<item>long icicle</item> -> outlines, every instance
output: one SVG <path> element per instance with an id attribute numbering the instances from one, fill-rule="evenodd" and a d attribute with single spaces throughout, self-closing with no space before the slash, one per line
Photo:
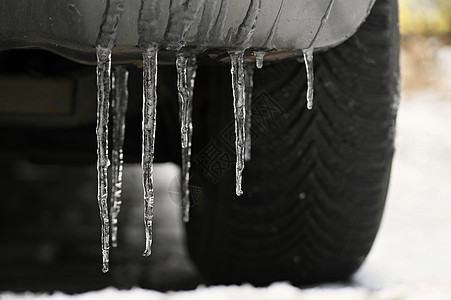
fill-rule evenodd
<path id="1" fill-rule="evenodd" d="M 251 149 L 252 139 L 251 135 L 252 117 L 252 96 L 253 86 L 254 64 L 246 64 L 244 69 L 245 71 L 245 112 L 246 110 L 245 119 L 245 161 L 251 161 Z"/>
<path id="2" fill-rule="evenodd" d="M 112 173 L 111 202 L 110 212 L 111 224 L 111 241 L 113 247 L 117 247 L 118 225 L 118 215 L 119 215 L 122 202 L 121 198 L 122 190 L 123 162 L 123 147 L 125 135 L 125 126 L 128 101 L 128 70 L 123 66 L 116 66 L 114 69 L 112 79 L 112 119 L 113 123 L 112 144 L 112 157 L 111 161 Z"/>
<path id="3" fill-rule="evenodd" d="M 243 194 L 242 187 L 242 173 L 244 169 L 245 137 L 245 117 L 246 113 L 245 104 L 245 79 L 243 63 L 244 50 L 240 50 L 238 51 L 233 51 L 229 52 L 231 60 L 231 69 L 234 104 L 235 130 L 236 166 L 236 195 L 239 196 Z"/>
<path id="4" fill-rule="evenodd" d="M 96 129 L 97 139 L 97 175 L 98 185 L 97 198 L 100 212 L 101 224 L 102 271 L 105 273 L 109 271 L 109 252 L 110 246 L 109 242 L 110 234 L 110 228 L 108 212 L 108 204 L 107 200 L 108 194 L 108 168 L 110 163 L 108 157 L 108 129 L 109 107 L 111 84 L 111 51 L 114 46 L 117 35 L 117 26 L 120 18 L 125 9 L 123 0 L 108 0 L 106 6 L 96 43 L 97 65 L 96 74 L 97 72 L 97 125 Z"/>
<path id="5" fill-rule="evenodd" d="M 182 196 L 182 217 L 184 221 L 189 221 L 189 187 L 188 183 L 189 179 L 189 167 L 188 152 L 190 151 L 188 138 L 189 134 L 190 113 L 189 106 L 190 96 L 188 90 L 187 67 L 189 59 L 182 53 L 178 53 L 176 58 L 177 80 L 177 84 L 179 104 L 179 111 L 181 131 L 182 159 L 182 182 L 181 186 Z"/>
<path id="6" fill-rule="evenodd" d="M 152 235 L 153 209 L 154 200 L 153 177 L 153 167 L 155 140 L 156 115 L 157 97 L 157 59 L 158 49 L 151 47 L 142 50 L 143 62 L 143 111 L 142 134 L 143 143 L 142 148 L 142 165 L 143 177 L 144 199 L 144 217 L 146 241 L 145 242 L 145 250 L 142 256 L 147 256 L 151 255 Z"/>
<path id="7" fill-rule="evenodd" d="M 182 146 L 182 218 L 184 222 L 188 222 L 189 220 L 190 200 L 189 181 L 190 177 L 191 157 L 191 150 L 193 129 L 192 118 L 192 107 L 193 93 L 197 68 L 197 61 L 194 56 L 190 56 L 187 61 L 186 70 L 186 79 L 187 109 L 186 113 L 188 114 L 187 119 L 188 124 L 187 125 L 188 132 L 187 137 L 187 147 L 183 148 Z"/>
<path id="8" fill-rule="evenodd" d="M 97 175 L 98 184 L 97 197 L 101 221 L 101 238 L 102 260 L 102 272 L 106 273 L 109 269 L 109 251 L 110 247 L 109 240 L 109 232 L 110 228 L 108 212 L 108 205 L 107 201 L 108 193 L 108 182 L 107 171 L 110 163 L 108 157 L 108 130 L 109 108 L 109 99 L 111 84 L 110 80 L 111 60 L 111 49 L 97 46 L 97 124 L 96 128 L 97 140 Z"/>
<path id="9" fill-rule="evenodd" d="M 176 58 L 177 80 L 177 84 L 179 103 L 179 112 L 181 124 L 181 142 L 182 148 L 186 148 L 188 144 L 188 121 L 189 117 L 188 110 L 188 102 L 189 97 L 187 87 L 187 66 L 188 58 L 182 53 L 178 53 Z"/>

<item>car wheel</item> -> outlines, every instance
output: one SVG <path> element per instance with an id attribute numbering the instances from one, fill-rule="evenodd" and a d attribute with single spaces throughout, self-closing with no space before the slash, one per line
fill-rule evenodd
<path id="1" fill-rule="evenodd" d="M 397 102 L 399 73 L 398 66 L 399 43 L 397 1 L 377 0 L 369 16 L 358 32 L 341 45 L 315 54 L 315 96 L 313 110 L 307 110 L 305 101 L 307 85 L 305 68 L 302 61 L 290 60 L 269 64 L 260 70 L 255 70 L 252 106 L 252 159 L 245 165 L 242 197 L 235 196 L 235 164 L 233 114 L 230 74 L 224 67 L 208 67 L 199 72 L 194 101 L 194 136 L 191 181 L 191 216 L 187 228 L 188 248 L 193 260 L 201 272 L 215 282 L 230 283 L 249 282 L 255 284 L 265 284 L 278 280 L 289 280 L 295 283 L 303 283 L 346 279 L 359 267 L 368 253 L 378 230 L 385 202 L 394 148 L 393 144 Z"/>

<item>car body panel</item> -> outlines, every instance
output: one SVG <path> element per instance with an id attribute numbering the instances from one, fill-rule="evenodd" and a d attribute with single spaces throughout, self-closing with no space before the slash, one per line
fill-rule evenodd
<path id="1" fill-rule="evenodd" d="M 194 49 L 198 52 L 220 60 L 226 50 L 239 47 L 256 50 L 271 50 L 265 59 L 284 57 L 280 53 L 292 53 L 312 46 L 317 49 L 333 46 L 345 40 L 354 33 L 367 16 L 375 0 L 194 0 L 188 1 L 164 0 L 158 2 L 158 13 L 154 16 L 157 20 L 157 33 L 153 40 L 162 51 L 160 57 L 163 63 L 171 61 L 171 54 L 174 43 L 179 43 L 186 49 Z M 103 17 L 108 1 L 78 0 L 0 0 L 0 50 L 19 48 L 35 48 L 46 49 L 76 61 L 87 64 L 95 64 L 95 47 Z M 124 10 L 118 24 L 116 46 L 113 53 L 116 63 L 140 61 L 138 26 L 140 15 L 141 1 L 137 0 L 124 1 Z M 237 43 L 235 38 L 241 27 L 246 28 L 246 24 L 248 30 L 245 43 Z M 332 5 L 328 19 L 321 25 L 330 5 Z"/>

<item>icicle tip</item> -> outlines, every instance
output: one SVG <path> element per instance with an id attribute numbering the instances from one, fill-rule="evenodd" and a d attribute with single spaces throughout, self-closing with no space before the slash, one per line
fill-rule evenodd
<path id="1" fill-rule="evenodd" d="M 143 257 L 147 257 L 151 255 L 151 249 L 145 249 L 145 250 L 142 255 Z"/>
<path id="2" fill-rule="evenodd" d="M 185 214 L 183 217 L 183 219 L 182 219 L 184 223 L 188 223 L 189 221 L 189 214 Z"/>
<path id="3" fill-rule="evenodd" d="M 103 273 L 107 273 L 109 270 L 109 250 L 107 249 L 103 249 L 102 252 L 103 259 L 102 270 Z"/>

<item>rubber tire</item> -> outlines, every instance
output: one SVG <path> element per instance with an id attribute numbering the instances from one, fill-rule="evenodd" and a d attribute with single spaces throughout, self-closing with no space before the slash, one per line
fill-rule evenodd
<path id="1" fill-rule="evenodd" d="M 306 109 L 306 75 L 303 63 L 291 60 L 270 65 L 255 71 L 253 97 L 253 133 L 252 160 L 245 165 L 244 178 L 244 196 L 235 197 L 235 160 L 231 87 L 229 69 L 215 68 L 200 71 L 195 91 L 210 99 L 203 102 L 195 98 L 193 106 L 199 105 L 195 117 L 191 187 L 191 218 L 186 228 L 189 252 L 198 269 L 208 278 L 217 283 L 235 283 L 248 282 L 259 285 L 285 279 L 298 284 L 346 279 L 360 266 L 371 248 L 381 220 L 388 186 L 392 158 L 394 151 L 393 141 L 399 89 L 399 43 L 397 2 L 392 0 L 377 0 L 371 14 L 355 35 L 341 45 L 315 55 L 315 93 L 314 108 L 310 111 Z"/>

